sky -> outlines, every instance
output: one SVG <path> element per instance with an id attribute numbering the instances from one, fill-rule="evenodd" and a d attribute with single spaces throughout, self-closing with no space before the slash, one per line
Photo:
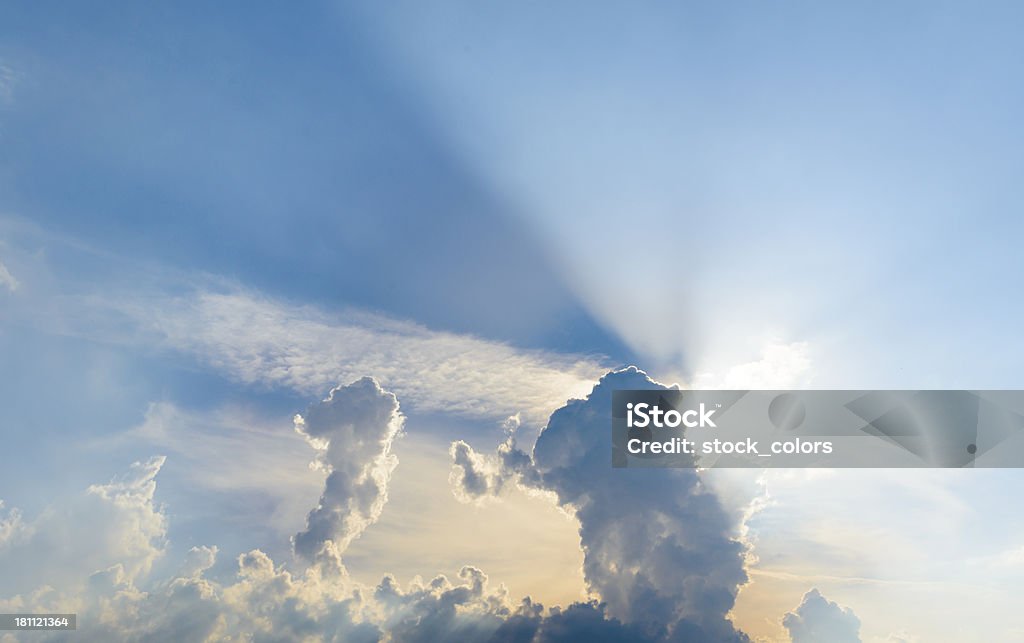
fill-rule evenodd
<path id="1" fill-rule="evenodd" d="M 470 640 L 1024 641 L 1018 594 L 1024 584 L 1024 521 L 1012 498 L 1024 478 L 1017 470 L 612 471 L 603 457 L 607 391 L 620 385 L 710 388 L 1021 388 L 1022 335 L 1021 166 L 1020 4 L 951 2 L 730 4 L 624 3 L 316 3 L 260 7 L 244 4 L 12 3 L 0 11 L 0 611 L 78 611 L 78 640 L 234 640 L 253 632 L 294 640 Z"/>

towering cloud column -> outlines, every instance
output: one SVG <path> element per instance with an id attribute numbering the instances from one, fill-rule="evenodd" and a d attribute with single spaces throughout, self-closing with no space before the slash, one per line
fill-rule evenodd
<path id="1" fill-rule="evenodd" d="M 536 442 L 531 456 L 515 447 L 511 437 L 492 458 L 476 454 L 466 443 L 456 442 L 452 448 L 456 494 L 463 499 L 499 492 L 506 481 L 514 478 L 521 485 L 555 492 L 559 505 L 574 512 L 580 523 L 580 540 L 584 555 L 584 574 L 588 586 L 607 606 L 607 614 L 641 629 L 648 638 L 656 640 L 747 641 L 746 635 L 735 630 L 728 617 L 740 586 L 746 582 L 743 545 L 732 537 L 730 518 L 695 469 L 613 469 L 611 465 L 611 399 L 613 389 L 665 389 L 637 369 L 632 367 L 605 375 L 585 400 L 572 400 L 553 413 Z"/>
<path id="2" fill-rule="evenodd" d="M 387 500 L 387 491 L 391 476 L 399 460 L 391 451 L 393 440 L 401 432 L 404 421 L 396 396 L 382 389 L 374 379 L 366 377 L 351 384 L 333 389 L 325 400 L 311 406 L 303 415 L 295 417 L 295 427 L 318 451 L 317 464 L 329 473 L 318 505 L 307 515 L 306 528 L 293 537 L 294 552 L 305 560 L 341 569 L 341 554 L 367 527 L 378 519 Z"/>

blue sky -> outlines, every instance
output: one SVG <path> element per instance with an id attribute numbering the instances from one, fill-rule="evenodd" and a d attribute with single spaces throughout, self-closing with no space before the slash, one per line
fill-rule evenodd
<path id="1" fill-rule="evenodd" d="M 1020 31 L 1024 8 L 1015 3 L 736 4 L 732 5 L 320 3 L 255 8 L 241 3 L 47 5 L 14 2 L 0 8 L 0 429 L 10 459 L 0 469 L 0 500 L 43 529 L 55 503 L 157 454 L 166 455 L 146 519 L 166 514 L 168 552 L 154 557 L 155 577 L 174 572 L 191 546 L 217 544 L 223 554 L 210 573 L 227 582 L 238 554 L 257 547 L 283 562 L 324 481 L 291 421 L 335 386 L 373 375 L 397 395 L 408 420 L 390 503 L 346 553 L 352 573 L 371 584 L 388 572 L 407 578 L 488 562 L 517 597 L 529 592 L 563 605 L 584 595 L 579 537 L 557 507 L 517 489 L 498 508 L 458 503 L 449 487 L 448 443 L 461 438 L 488 454 L 504 439 L 502 421 L 518 412 L 525 445 L 568 396 L 583 396 L 605 371 L 635 363 L 659 380 L 706 387 L 1021 388 L 1022 237 Z M 1020 636 L 1024 622 L 1000 611 L 1024 579 L 1024 524 L 1000 503 L 1020 475 L 1003 472 L 825 473 L 710 482 L 735 510 L 758 506 L 741 528 L 761 563 L 748 566 L 753 583 L 739 594 L 735 621 L 766 640 L 785 635 L 780 619 L 812 585 L 859 614 L 864 640 L 905 631 L 929 641 L 946 626 L 922 621 L 926 606 L 890 607 L 928 589 L 949 615 L 987 624 L 976 636 Z M 545 558 L 524 566 L 471 543 L 465 532 L 478 520 L 509 539 L 544 540 Z M 856 537 L 866 531 L 928 552 L 907 567 Z M 428 533 L 423 553 L 401 535 L 403 523 Z M 568 559 L 557 588 L 537 570 Z M 874 509 L 849 518 L 832 498 Z M 935 524 L 932 546 L 917 527 Z M 886 587 L 863 592 L 866 576 Z M 988 612 L 970 599 L 987 595 Z"/>

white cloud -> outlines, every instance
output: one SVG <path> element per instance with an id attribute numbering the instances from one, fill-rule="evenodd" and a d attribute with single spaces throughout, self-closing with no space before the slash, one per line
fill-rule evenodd
<path id="1" fill-rule="evenodd" d="M 461 439 L 450 444 L 449 454 L 452 464 L 449 480 L 453 493 L 460 502 L 482 504 L 497 497 L 511 479 L 509 472 L 525 472 L 530 466 L 529 457 L 516 448 L 516 432 L 522 423 L 519 414 L 506 419 L 503 424 L 507 439 L 498 447 L 497 455 L 492 456 L 475 452 L 469 444 Z"/>
<path id="2" fill-rule="evenodd" d="M 1016 548 L 1005 551 L 996 556 L 997 565 L 1013 567 L 1024 566 L 1024 545 Z"/>
<path id="3" fill-rule="evenodd" d="M 395 441 L 392 450 L 401 461 L 388 486 L 388 502 L 378 521 L 346 549 L 345 568 L 362 583 L 374 583 L 386 572 L 403 579 L 456 572 L 462 563 L 470 561 L 519 592 L 547 604 L 568 604 L 583 597 L 582 554 L 579 550 L 576 521 L 545 499 L 511 486 L 499 506 L 488 502 L 487 510 L 458 502 L 445 482 L 450 473 L 449 441 L 435 434 L 452 425 L 449 417 L 413 418 L 414 431 Z M 219 544 L 223 553 L 260 547 L 277 560 L 293 552 L 288 539 L 305 526 L 306 516 L 324 490 L 326 472 L 309 466 L 315 455 L 306 439 L 293 429 L 293 415 L 287 412 L 273 413 L 232 404 L 206 409 L 184 409 L 165 401 L 151 404 L 142 423 L 112 444 L 109 440 L 92 443 L 89 454 L 111 450 L 155 448 L 169 456 L 161 475 L 180 526 L 171 535 Z M 493 544 L 523 540 L 531 542 L 531 566 L 525 566 Z M 182 533 L 183 521 L 196 525 L 197 529 Z M 477 421 L 461 420 L 459 426 L 474 427 Z M 159 567 L 169 569 L 173 560 Z"/>
<path id="4" fill-rule="evenodd" d="M 306 395 L 318 394 L 340 381 L 352 381 L 369 374 L 400 396 L 404 405 L 426 412 L 445 411 L 478 418 L 505 417 L 520 412 L 537 425 L 566 400 L 584 394 L 605 369 L 598 358 L 522 349 L 469 336 L 430 330 L 416 324 L 364 313 L 330 314 L 309 306 L 295 306 L 243 291 L 224 293 L 200 291 L 187 297 L 148 299 L 144 306 L 133 300 L 84 302 L 86 306 L 110 315 L 113 309 L 127 318 L 147 339 L 172 350 L 185 352 L 232 378 L 248 384 L 287 387 Z M 123 326 L 107 333 L 112 341 L 126 341 Z"/>
<path id="5" fill-rule="evenodd" d="M 762 346 L 759 359 L 726 368 L 720 375 L 705 368 L 694 378 L 693 389 L 717 389 L 736 390 L 759 389 L 781 389 L 796 388 L 807 385 L 811 377 L 811 368 L 810 345 L 805 342 L 782 343 L 773 339 Z"/>
<path id="6" fill-rule="evenodd" d="M 850 608 L 841 606 L 834 602 L 828 600 L 816 589 L 811 589 L 804 596 L 800 604 L 794 611 L 787 613 L 783 619 L 783 625 L 788 631 L 793 643 L 860 643 L 860 620 Z"/>
<path id="7" fill-rule="evenodd" d="M 5 571 L 0 577 L 0 597 L 16 595 L 47 585 L 64 588 L 74 587 L 95 571 L 118 565 L 126 578 L 135 579 L 145 575 L 164 550 L 166 539 L 166 518 L 154 502 L 155 478 L 164 462 L 164 457 L 154 457 L 147 461 L 134 463 L 127 474 L 106 484 L 90 486 L 84 493 L 66 502 L 50 507 L 34 520 L 26 521 L 13 512 L 0 522 L 0 567 Z"/>
<path id="8" fill-rule="evenodd" d="M 0 261 L 0 285 L 12 292 L 16 291 L 20 285 L 17 279 L 12 275 L 4 264 Z"/>
<path id="9" fill-rule="evenodd" d="M 883 638 L 879 637 L 870 638 L 871 643 L 920 643 L 922 639 L 904 629 L 903 629 L 890 633 Z"/>
<path id="10" fill-rule="evenodd" d="M 216 546 L 197 546 L 191 548 L 186 555 L 186 559 L 179 573 L 179 577 L 192 578 L 198 578 L 214 564 L 218 551 Z"/>
<path id="11" fill-rule="evenodd" d="M 17 541 L 21 541 L 25 536 L 27 528 L 22 519 L 21 513 L 17 508 L 4 511 L 4 502 L 0 499 L 0 533 L 0 552 L 3 548 L 10 547 Z"/>
<path id="12" fill-rule="evenodd" d="M 461 502 L 483 502 L 498 495 L 508 478 L 501 473 L 500 465 L 495 458 L 475 452 L 467 442 L 459 440 L 452 443 L 449 453 L 452 460 L 452 470 L 449 479 L 454 494 Z"/>
<path id="13" fill-rule="evenodd" d="M 327 398 L 309 408 L 304 415 L 295 417 L 295 427 L 318 452 L 318 463 L 328 473 L 318 505 L 307 517 L 306 528 L 293 538 L 295 553 L 310 561 L 329 562 L 334 568 L 341 569 L 340 555 L 367 527 L 378 519 L 387 499 L 387 488 L 398 460 L 391 450 L 393 441 L 401 432 L 404 420 L 396 397 L 392 393 L 382 390 L 377 382 L 370 378 L 363 378 L 353 383 L 332 389 Z"/>

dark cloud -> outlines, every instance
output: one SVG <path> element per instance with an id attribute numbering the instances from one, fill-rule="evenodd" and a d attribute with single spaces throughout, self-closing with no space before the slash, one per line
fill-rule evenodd
<path id="1" fill-rule="evenodd" d="M 624 624 L 617 619 L 608 616 L 604 605 L 593 601 L 585 603 L 576 603 L 564 609 L 553 608 L 547 617 L 519 613 L 506 620 L 490 640 L 505 642 L 519 641 L 537 643 L 551 643 L 567 641 L 586 641 L 595 643 L 627 641 L 633 643 L 642 643 L 655 640 L 639 626 Z"/>

